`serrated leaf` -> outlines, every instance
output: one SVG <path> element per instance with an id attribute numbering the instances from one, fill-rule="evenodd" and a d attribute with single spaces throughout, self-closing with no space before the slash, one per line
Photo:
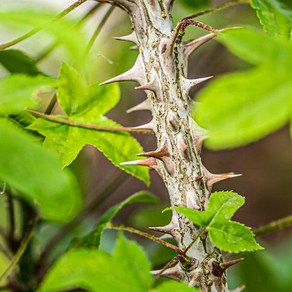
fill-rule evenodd
<path id="1" fill-rule="evenodd" d="M 244 198 L 236 193 L 232 192 L 227 192 L 221 191 L 223 192 L 216 192 L 212 194 L 209 200 L 207 209 L 204 211 L 199 211 L 184 207 L 177 207 L 173 208 L 185 216 L 190 220 L 197 225 L 202 227 L 206 227 L 210 225 L 214 222 L 223 222 L 231 219 L 234 214 L 244 203 Z"/>
<path id="2" fill-rule="evenodd" d="M 224 251 L 229 252 L 236 253 L 240 252 L 249 251 L 259 250 L 263 249 L 255 240 L 252 231 L 247 227 L 237 222 L 229 221 L 222 224 L 218 224 L 217 222 L 211 224 L 208 228 L 209 236 L 211 241 L 219 248 Z"/>
<path id="3" fill-rule="evenodd" d="M 46 88 L 46 89 L 54 87 L 56 85 L 56 81 L 50 77 L 40 76 L 33 77 L 22 74 L 15 74 L 4 78 L 0 80 L 0 115 L 6 115 L 16 113 L 29 107 L 35 106 L 37 102 L 34 95 L 37 91 Z"/>
<path id="4" fill-rule="evenodd" d="M 291 39 L 292 21 L 292 14 L 291 10 L 285 7 L 280 1 L 274 0 L 252 0 L 251 2 L 252 6 L 256 11 L 258 17 L 266 32 L 270 34 L 270 35 L 279 36 L 286 39 Z"/>
<path id="5" fill-rule="evenodd" d="M 16 194 L 37 207 L 42 217 L 47 220 L 59 222 L 66 222 L 72 219 L 76 215 L 81 203 L 81 197 L 79 187 L 76 180 L 68 170 L 61 170 L 61 166 L 56 156 L 50 151 L 44 148 L 39 144 L 34 142 L 34 138 L 29 135 L 4 119 L 0 119 L 0 153 L 2 153 L 0 160 L 0 179 L 19 192 Z"/>
<path id="6" fill-rule="evenodd" d="M 136 139 L 129 134 L 124 132 L 96 131 L 79 127 L 71 126 L 41 119 L 37 119 L 28 129 L 37 131 L 46 137 L 45 144 L 48 148 L 53 148 L 60 156 L 61 161 L 64 166 L 68 165 L 75 159 L 82 148 L 87 144 L 93 145 L 100 151 L 116 166 L 146 183 L 148 185 L 150 180 L 148 169 L 135 167 L 130 168 L 119 164 L 122 162 L 136 159 L 135 154 L 142 152 L 142 148 Z M 88 86 L 77 71 L 68 65 L 64 64 L 59 79 L 59 88 L 57 94 L 57 98 L 64 110 L 69 116 L 67 117 L 57 117 L 69 120 L 72 122 L 82 123 L 108 127 L 120 127 L 120 125 L 102 115 L 110 110 L 119 100 L 119 90 L 117 85 L 115 84 L 102 87 L 96 84 Z"/>
<path id="7" fill-rule="evenodd" d="M 169 208 L 176 210 L 197 225 L 204 228 L 208 231 L 210 239 L 214 245 L 226 252 L 231 252 L 235 253 L 243 251 L 249 251 L 263 249 L 254 239 L 253 234 L 248 227 L 236 222 L 230 221 L 235 212 L 244 204 L 244 198 L 233 192 L 215 192 L 217 193 L 212 193 L 205 211 L 199 211 L 184 207 L 177 207 Z"/>
<path id="8" fill-rule="evenodd" d="M 73 249 L 60 258 L 51 269 L 45 278 L 38 292 L 46 292 L 63 291 L 75 288 L 82 288 L 93 292 L 108 291 L 129 291 L 144 292 L 149 290 L 151 284 L 150 265 L 148 260 L 142 248 L 133 242 L 126 240 L 123 236 L 119 236 L 113 256 L 101 251 L 84 249 Z"/>
<path id="9" fill-rule="evenodd" d="M 168 281 L 161 284 L 156 288 L 150 291 L 157 292 L 168 292 L 172 291 L 177 292 L 193 292 L 197 291 L 199 292 L 199 289 L 192 287 L 187 286 L 187 284 L 178 282 L 171 280 L 173 281 Z"/>
<path id="10" fill-rule="evenodd" d="M 110 208 L 101 218 L 95 227 L 94 230 L 84 237 L 75 241 L 72 246 L 80 246 L 90 248 L 96 248 L 98 249 L 101 243 L 102 234 L 106 226 L 113 218 L 124 206 L 135 203 L 157 203 L 158 199 L 154 196 L 148 192 L 144 191 L 140 191 L 132 195 L 122 202 Z"/>
<path id="11" fill-rule="evenodd" d="M 9 49 L 11 50 L 6 50 L 0 51 L 0 63 L 11 73 L 23 73 L 28 75 L 33 76 L 40 74 L 40 72 L 37 67 L 35 61 L 21 51 L 13 49 Z"/>
<path id="12" fill-rule="evenodd" d="M 29 9 L 22 7 L 17 7 L 13 9 L 2 9 L 0 12 L 0 24 L 5 26 L 7 28 L 11 27 L 14 29 L 19 28 L 23 33 L 23 28 L 27 28 L 28 31 L 36 28 L 41 30 L 40 34 L 44 33 L 49 34 L 53 41 L 62 46 L 66 49 L 68 55 L 71 56 L 74 63 L 79 65 L 83 63 L 85 59 L 85 48 L 86 38 L 80 27 L 76 26 L 76 22 L 63 18 L 57 20 L 54 20 L 57 13 L 52 11 L 46 6 L 42 8 L 39 5 L 38 9 Z"/>

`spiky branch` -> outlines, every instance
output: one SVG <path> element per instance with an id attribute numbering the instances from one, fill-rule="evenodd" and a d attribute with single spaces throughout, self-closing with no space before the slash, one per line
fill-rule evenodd
<path id="1" fill-rule="evenodd" d="M 136 81 L 139 85 L 136 89 L 146 91 L 147 99 L 127 112 L 149 109 L 153 117 L 150 122 L 137 128 L 153 131 L 157 139 L 157 149 L 146 153 L 138 154 L 147 158 L 140 160 L 127 162 L 123 165 L 144 165 L 156 170 L 164 182 L 169 192 L 171 206 L 184 206 L 198 210 L 202 210 L 206 208 L 213 184 L 221 180 L 237 176 L 232 173 L 220 174 L 211 174 L 202 164 L 200 154 L 203 140 L 207 137 L 206 131 L 198 126 L 191 116 L 191 102 L 189 96 L 189 92 L 192 87 L 210 78 L 187 79 L 187 64 L 189 55 L 200 46 L 214 37 L 219 31 L 212 29 L 210 34 L 184 44 L 182 38 L 186 26 L 196 24 L 194 21 L 180 22 L 174 30 L 170 12 L 174 0 L 116 0 L 114 1 L 101 1 L 115 4 L 127 11 L 131 19 L 134 32 L 127 36 L 117 38 L 121 40 L 133 42 L 139 47 L 140 52 L 133 67 L 126 72 L 101 84 L 124 81 Z M 198 287 L 203 291 L 228 291 L 224 264 L 221 253 L 208 239 L 208 234 L 197 227 L 184 217 L 175 211 L 173 211 L 171 222 L 167 226 L 159 227 L 152 227 L 153 230 L 171 235 L 177 242 L 180 250 L 185 251 L 185 256 L 179 256 L 177 264 L 158 272 L 161 275 L 188 283 L 189 285 Z M 204 28 L 211 28 L 207 26 L 199 25 Z"/>

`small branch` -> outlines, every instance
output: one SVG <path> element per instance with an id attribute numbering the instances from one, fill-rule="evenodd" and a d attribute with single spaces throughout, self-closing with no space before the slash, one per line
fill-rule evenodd
<path id="1" fill-rule="evenodd" d="M 195 238 L 186 249 L 183 254 L 184 255 L 186 255 L 187 252 L 200 237 L 205 233 L 207 228 L 206 227 L 202 229 Z"/>
<path id="2" fill-rule="evenodd" d="M 20 259 L 24 253 L 31 239 L 33 234 L 34 228 L 37 222 L 37 219 L 34 219 L 34 220 L 30 226 L 17 252 L 10 263 L 6 269 L 2 274 L 0 277 L 0 282 L 13 271 L 13 270 L 18 263 Z"/>
<path id="3" fill-rule="evenodd" d="M 150 234 L 133 228 L 120 225 L 119 226 L 108 223 L 106 226 L 106 228 L 110 229 L 126 231 L 131 233 L 136 234 L 151 240 L 165 246 L 174 250 L 179 254 L 183 256 L 184 252 L 176 246 L 155 236 Z"/>
<path id="4" fill-rule="evenodd" d="M 43 29 L 44 28 L 40 27 L 38 28 L 34 28 L 28 32 L 17 38 L 11 41 L 0 45 L 0 51 L 8 48 L 17 44 L 30 37 L 34 35 Z M 88 0 L 78 0 L 70 6 L 68 7 L 60 13 L 52 20 L 53 22 L 56 21 L 65 16 L 73 10 Z"/>
<path id="5" fill-rule="evenodd" d="M 89 41 L 89 42 L 86 48 L 86 52 L 88 53 L 93 45 L 100 32 L 102 28 L 105 24 L 111 14 L 115 8 L 115 6 L 111 6 L 106 13 L 100 22 L 93 34 Z"/>
<path id="6" fill-rule="evenodd" d="M 250 3 L 250 0 L 232 0 L 223 4 L 200 12 L 189 16 L 184 18 L 185 19 L 190 19 L 205 15 L 217 12 L 226 8 L 239 4 Z"/>
<path id="7" fill-rule="evenodd" d="M 133 128 L 131 127 L 120 127 L 100 126 L 90 124 L 86 124 L 67 120 L 53 116 L 34 111 L 30 110 L 28 110 L 28 112 L 37 117 L 45 119 L 50 121 L 75 127 L 77 127 L 94 130 L 99 131 L 120 132 L 131 132 L 149 134 L 154 133 L 150 130 Z"/>
<path id="8" fill-rule="evenodd" d="M 265 235 L 266 234 L 282 229 L 292 226 L 292 215 L 289 215 L 289 216 L 282 218 L 278 220 L 273 221 L 266 225 L 260 227 L 255 230 L 254 229 L 254 234 L 257 236 Z"/>

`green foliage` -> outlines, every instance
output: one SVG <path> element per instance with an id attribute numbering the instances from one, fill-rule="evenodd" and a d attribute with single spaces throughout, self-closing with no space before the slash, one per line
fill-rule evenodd
<path id="1" fill-rule="evenodd" d="M 251 2 L 252 6 L 256 11 L 258 17 L 265 31 L 269 34 L 275 36 L 279 36 L 284 39 L 290 39 L 292 35 L 291 36 L 292 24 L 292 14 L 291 9 L 289 9 L 282 4 L 281 1 L 275 0 L 252 0 Z"/>
<path id="2" fill-rule="evenodd" d="M 194 10 L 199 10 L 207 7 L 210 6 L 211 2 L 210 0 L 179 0 L 178 2 L 185 6 L 187 8 Z"/>
<path id="3" fill-rule="evenodd" d="M 142 149 L 137 140 L 127 133 L 103 131 L 95 131 L 88 129 L 58 123 L 42 119 L 38 119 L 28 128 L 37 131 L 46 137 L 44 144 L 48 147 L 54 149 L 60 156 L 61 161 L 64 166 L 69 165 L 76 157 L 80 151 L 86 144 L 90 144 L 94 146 L 99 150 L 116 166 L 143 181 L 148 185 L 149 183 L 149 176 L 148 169 L 144 168 L 131 168 L 119 165 L 123 161 L 135 160 L 135 153 L 141 153 Z M 120 97 L 118 86 L 115 84 L 102 87 L 97 84 L 93 84 L 88 86 L 82 76 L 72 67 L 66 64 L 63 64 L 58 81 L 58 85 L 57 98 L 67 117 L 61 116 L 60 118 L 74 122 L 103 126 L 117 127 L 121 126 L 103 115 L 116 105 Z"/>
<path id="4" fill-rule="evenodd" d="M 102 251 L 81 248 L 72 250 L 61 257 L 51 269 L 44 281 L 41 287 L 38 291 L 43 292 L 64 291 L 65 290 L 79 287 L 93 292 L 96 291 L 133 291 L 142 292 L 149 291 L 151 284 L 150 265 L 146 255 L 141 247 L 134 242 L 126 240 L 122 235 L 120 235 L 114 251 L 112 255 Z"/>
<path id="5" fill-rule="evenodd" d="M 180 206 L 171 208 L 179 212 L 190 220 L 195 224 L 206 229 L 208 231 L 210 239 L 217 247 L 225 251 L 235 253 L 246 251 L 250 251 L 262 249 L 262 247 L 254 241 L 253 234 L 249 228 L 239 223 L 230 220 L 234 214 L 244 203 L 244 198 L 233 192 L 216 192 L 211 195 L 206 211 L 199 211 Z"/>
<path id="6" fill-rule="evenodd" d="M 220 77 L 199 93 L 198 99 L 201 103 L 196 106 L 195 111 L 195 118 L 201 125 L 209 130 L 209 139 L 205 142 L 209 148 L 220 149 L 239 146 L 259 139 L 283 126 L 291 119 L 292 114 L 291 109 L 292 103 L 291 94 L 292 88 L 291 79 L 292 75 L 289 69 L 292 65 L 292 59 L 291 55 L 292 45 L 286 41 L 273 38 L 258 31 L 253 29 L 242 29 L 225 32 L 219 39 L 235 54 L 239 57 L 257 66 L 250 70 L 241 72 L 233 73 Z"/>
<path id="7" fill-rule="evenodd" d="M 74 60 L 75 64 L 80 65 L 85 61 L 85 46 L 86 40 L 85 36 L 81 30 L 76 24 L 75 22 L 64 18 L 56 20 L 55 17 L 55 12 L 50 11 L 49 7 L 43 7 L 43 9 L 24 9 L 23 7 L 8 10 L 2 9 L 0 12 L 0 24 L 8 28 L 23 30 L 23 28 L 30 29 L 38 29 L 43 31 L 50 36 L 54 43 L 62 46 L 66 49 L 66 53 Z"/>
<path id="8" fill-rule="evenodd" d="M 18 112 L 27 108 L 32 107 L 36 105 L 36 99 L 33 98 L 37 90 L 44 88 L 53 88 L 56 84 L 55 80 L 49 77 L 41 76 L 32 77 L 24 74 L 15 74 L 10 76 L 0 79 L 0 115 L 6 115 Z"/>
<path id="9" fill-rule="evenodd" d="M 18 50 L 13 49 L 9 49 L 11 50 L 0 51 L 0 63 L 11 73 L 24 73 L 28 75 L 33 76 L 40 74 L 35 62 L 32 59 L 22 52 Z"/>
<path id="10" fill-rule="evenodd" d="M 5 181 L 9 186 L 17 191 L 17 195 L 23 198 L 39 209 L 42 217 L 47 220 L 59 222 L 66 222 L 74 217 L 80 206 L 81 200 L 79 188 L 75 179 L 68 170 L 63 171 L 59 162 L 55 155 L 50 151 L 42 147 L 38 143 L 34 142 L 32 137 L 9 122 L 4 119 L 0 119 L 0 153 L 5 153 L 5 155 L 1 155 L 0 164 L 0 180 Z"/>
<path id="11" fill-rule="evenodd" d="M 122 202 L 112 207 L 102 216 L 92 232 L 91 232 L 82 239 L 75 240 L 72 246 L 80 246 L 90 248 L 99 248 L 101 243 L 102 238 L 102 234 L 106 226 L 121 209 L 127 205 L 135 203 L 157 203 L 158 199 L 148 192 L 141 191 L 132 195 Z"/>

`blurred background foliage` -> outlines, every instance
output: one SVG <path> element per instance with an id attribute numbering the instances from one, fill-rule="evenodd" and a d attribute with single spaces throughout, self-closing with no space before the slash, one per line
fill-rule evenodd
<path id="1" fill-rule="evenodd" d="M 39 33 L 12 47 L 26 53 L 29 59 L 15 51 L 0 51 L 0 77 L 6 77 L 9 71 L 21 70 L 17 62 L 15 66 L 6 60 L 18 60 L 32 71 L 26 73 L 33 75 L 40 71 L 49 76 L 57 77 L 63 60 L 79 67 L 89 84 L 103 81 L 125 71 L 132 66 L 137 55 L 128 43 L 115 41 L 114 37 L 128 34 L 131 30 L 127 14 L 117 8 L 112 11 L 109 5 L 101 5 L 96 8 L 96 1 L 88 1 L 67 15 L 61 26 L 52 24 L 49 29 Z M 233 190 L 246 197 L 246 204 L 237 212 L 236 219 L 253 228 L 266 224 L 271 221 L 291 214 L 292 164 L 291 141 L 288 128 L 285 126 L 261 140 L 235 149 L 216 151 L 203 149 L 202 158 L 205 166 L 214 173 L 233 171 L 244 175 L 229 181 L 216 184 L 215 190 Z M 104 212 L 112 206 L 145 187 L 143 183 L 115 168 L 105 157 L 92 146 L 85 146 L 76 159 L 69 167 L 76 175 L 81 187 L 87 209 L 72 222 L 64 226 L 45 222 L 39 223 L 37 235 L 33 242 L 34 248 L 40 252 L 48 243 L 52 245 L 49 261 L 64 251 L 72 238 L 83 235 L 88 232 Z M 287 229 L 263 236 L 259 240 L 266 250 L 242 256 L 246 259 L 232 271 L 229 278 L 232 289 L 241 284 L 246 284 L 246 291 L 273 291 L 285 292 L 291 291 L 292 251 L 292 237 L 291 230 Z M 4 43 L 26 32 L 31 28 L 48 22 L 52 14 L 56 15 L 75 1 L 20 0 L 16 1 L 2 0 L 0 11 L 0 42 Z M 251 65 L 230 53 L 221 43 L 213 40 L 202 47 L 192 55 L 189 64 L 189 77 L 194 78 L 212 75 L 216 77 L 230 72 L 249 69 Z M 151 184 L 149 190 L 161 199 L 160 204 L 127 206 L 115 217 L 115 222 L 147 231 L 147 226 L 160 226 L 169 222 L 169 213 L 160 213 L 168 204 L 168 197 L 165 187 L 156 173 L 151 172 Z M 151 115 L 138 113 L 124 114 L 127 109 L 142 101 L 146 97 L 143 92 L 133 90 L 133 83 L 127 82 L 120 85 L 121 98 L 117 106 L 106 115 L 124 126 L 137 126 L 149 121 Z M 248 4 L 235 6 L 210 15 L 201 16 L 199 20 L 216 28 L 250 25 L 261 28 L 255 12 Z M 224 1 L 199 1 L 177 0 L 173 10 L 174 22 L 201 9 L 220 4 Z M 167 260 L 174 256 L 173 252 L 152 242 L 130 235 L 145 247 L 154 266 L 159 268 Z M 15 13 L 15 19 L 5 20 L 5 9 L 15 9 L 15 7 L 35 10 L 30 23 L 24 26 L 24 21 L 20 14 Z M 0 195 L 0 231 L 9 227 L 7 198 Z M 156 140 L 150 135 L 135 134 L 145 151 L 154 150 Z M 105 230 L 102 248 L 106 250 L 112 250 L 116 232 Z M 23 219 L 19 205 L 16 201 L 15 237 L 21 233 L 20 226 Z M 192 39 L 206 33 L 198 28 L 189 27 L 184 39 Z M 45 101 L 37 108 L 42 112 L 48 107 L 52 95 L 44 94 L 41 99 Z M 7 257 L 0 253 L 0 273 L 6 266 L 8 261 Z M 98 31 L 97 40 L 92 39 L 92 48 L 87 47 L 88 40 Z M 196 87 L 190 94 L 195 97 L 205 84 Z M 57 105 L 52 108 L 53 113 L 61 113 L 61 108 Z M 28 117 L 21 117 L 21 122 L 27 121 Z M 282 1 L 291 7 L 291 1 Z M 41 18 L 39 11 L 52 11 L 41 14 Z M 115 147 L 114 139 L 111 147 Z M 104 26 L 99 27 L 104 20 Z M 90 54 L 84 53 L 90 49 Z M 108 19 L 103 18 L 108 14 Z"/>

